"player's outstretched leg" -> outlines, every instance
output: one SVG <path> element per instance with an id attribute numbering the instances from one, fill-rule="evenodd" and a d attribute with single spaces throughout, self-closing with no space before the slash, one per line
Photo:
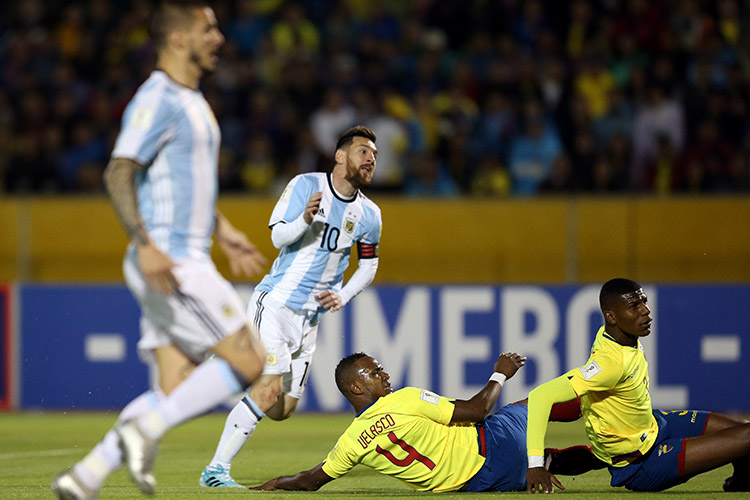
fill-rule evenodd
<path id="1" fill-rule="evenodd" d="M 733 474 L 724 481 L 723 486 L 724 491 L 729 492 L 746 492 L 750 491 L 750 455 L 732 461 L 733 469 Z M 715 413 L 711 413 L 708 419 L 704 435 L 710 435 L 725 429 L 749 423 L 743 419 L 737 419 L 726 415 Z"/>

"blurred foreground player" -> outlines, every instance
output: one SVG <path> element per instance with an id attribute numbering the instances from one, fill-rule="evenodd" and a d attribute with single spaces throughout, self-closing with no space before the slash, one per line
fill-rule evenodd
<path id="1" fill-rule="evenodd" d="M 220 132 L 215 117 L 198 87 L 201 76 L 216 69 L 218 50 L 224 41 L 213 11 L 202 1 L 167 0 L 153 11 L 150 28 L 158 52 L 157 68 L 138 90 L 125 111 L 123 124 L 104 177 L 110 198 L 131 240 L 123 263 L 126 282 L 142 308 L 139 351 L 158 376 L 157 386 L 134 399 L 122 410 L 115 428 L 82 460 L 53 480 L 52 489 L 60 499 L 95 499 L 106 477 L 125 463 L 142 493 L 153 494 L 156 486 L 152 472 L 159 439 L 172 427 L 206 412 L 233 395 L 243 391 L 261 374 L 265 352 L 255 332 L 249 327 L 242 302 L 230 284 L 217 271 L 209 255 L 213 233 L 235 272 L 255 273 L 265 261 L 248 240 L 215 209 L 218 190 L 217 172 Z"/>
<path id="2" fill-rule="evenodd" d="M 652 409 L 647 364 L 639 338 L 650 334 L 652 321 L 646 295 L 639 283 L 617 277 L 604 284 L 600 293 L 600 305 L 605 322 L 598 332 L 587 364 L 539 386 L 530 393 L 528 400 L 528 435 L 529 467 L 527 475 L 528 492 L 553 492 L 553 485 L 563 488 L 555 476 L 543 467 L 544 439 L 550 407 L 555 403 L 580 396 L 587 434 L 596 457 L 608 465 L 612 486 L 622 486 L 635 491 L 660 491 L 685 482 L 694 476 L 730 463 L 734 464 L 734 474 L 723 483 L 724 491 L 750 491 L 750 423 L 707 411 L 688 410 L 667 412 Z"/>
<path id="3" fill-rule="evenodd" d="M 417 490 L 440 492 L 449 491 L 516 491 L 525 489 L 526 453 L 526 401 L 505 406 L 496 413 L 490 414 L 500 394 L 505 380 L 513 376 L 527 359 L 514 353 L 502 354 L 495 363 L 494 372 L 485 387 L 469 400 L 448 399 L 423 389 L 409 387 L 393 392 L 387 374 L 376 360 L 361 352 L 342 358 L 335 371 L 337 387 L 357 411 L 357 417 L 340 438 L 324 462 L 311 469 L 292 476 L 278 477 L 252 489 L 267 490 L 316 490 L 325 484 L 346 474 L 357 464 L 363 464 L 384 474 L 396 477 Z M 551 450 L 551 466 L 560 473 L 582 473 L 596 466 L 589 447 L 577 446 L 562 450 Z M 561 420 L 576 420 L 580 415 L 580 402 L 576 400 L 557 406 L 551 416 Z M 573 462 L 576 471 L 566 470 L 554 462 Z"/>

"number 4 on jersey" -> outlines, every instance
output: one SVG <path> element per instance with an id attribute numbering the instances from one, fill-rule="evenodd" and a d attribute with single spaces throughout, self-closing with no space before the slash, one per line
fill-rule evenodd
<path id="1" fill-rule="evenodd" d="M 434 469 L 435 463 L 427 457 L 421 454 L 413 447 L 397 437 L 394 432 L 390 431 L 387 435 L 391 442 L 400 446 L 400 447 L 409 454 L 404 459 L 398 459 L 389 451 L 382 448 L 378 445 L 375 450 L 384 456 L 395 465 L 403 467 L 407 467 L 416 460 L 427 466 L 430 470 Z"/>

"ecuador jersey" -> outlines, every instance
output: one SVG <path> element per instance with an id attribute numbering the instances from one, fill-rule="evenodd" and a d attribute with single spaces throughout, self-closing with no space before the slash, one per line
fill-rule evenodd
<path id="1" fill-rule="evenodd" d="M 215 218 L 215 208 L 218 190 L 218 157 L 221 137 L 217 121 L 202 93 L 174 82 L 163 72 L 157 70 L 141 85 L 125 110 L 121 128 L 111 157 L 130 159 L 146 167 L 136 175 L 135 182 L 138 206 L 145 228 L 156 247 L 172 257 L 186 257 L 201 258 L 209 256 Z"/>
<path id="2" fill-rule="evenodd" d="M 449 424 L 455 407 L 454 401 L 422 389 L 407 387 L 380 398 L 358 415 L 346 431 L 341 436 L 323 464 L 322 470 L 332 478 L 338 478 L 350 471 L 356 464 L 363 464 L 384 474 L 396 477 L 417 490 L 450 491 L 459 489 L 480 470 L 485 460 L 479 453 L 477 428 L 472 424 Z"/>
<path id="3" fill-rule="evenodd" d="M 256 288 L 267 292 L 277 300 L 293 310 L 316 310 L 319 305 L 315 298 L 317 294 L 329 289 L 339 293 L 342 285 L 344 272 L 348 266 L 352 246 L 358 242 L 365 245 L 367 249 L 359 258 L 376 258 L 382 223 L 380 209 L 359 191 L 351 198 L 345 198 L 334 190 L 330 174 L 322 173 L 300 174 L 292 179 L 282 194 L 271 215 L 269 226 L 292 222 L 302 215 L 311 196 L 317 192 L 322 192 L 320 207 L 310 226 L 296 242 L 282 248 L 270 271 Z"/>
<path id="4" fill-rule="evenodd" d="M 652 413 L 647 365 L 640 341 L 635 348 L 621 345 L 601 327 L 596 336 L 588 362 L 585 366 L 571 370 L 566 374 L 576 394 L 580 396 L 587 435 L 593 447 L 594 454 L 600 459 L 617 467 L 626 465 L 647 452 L 653 444 L 658 434 L 658 425 Z"/>

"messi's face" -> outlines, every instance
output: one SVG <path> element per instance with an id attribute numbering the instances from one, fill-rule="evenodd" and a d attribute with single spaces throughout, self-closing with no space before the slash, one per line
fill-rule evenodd
<path id="1" fill-rule="evenodd" d="M 345 151 L 345 161 L 346 171 L 345 178 L 353 187 L 357 189 L 370 184 L 376 167 L 376 163 L 378 152 L 374 143 L 370 140 L 364 137 L 354 137 L 352 142 Z"/>
<path id="2" fill-rule="evenodd" d="M 219 57 L 218 52 L 220 48 L 224 43 L 225 39 L 218 27 L 218 23 L 214 12 L 210 7 L 195 9 L 195 20 L 188 32 L 189 40 L 189 55 L 190 61 L 198 66 L 203 74 L 212 73 L 216 69 Z"/>
<path id="3" fill-rule="evenodd" d="M 642 288 L 631 293 L 623 294 L 611 311 L 618 327 L 622 332 L 632 337 L 644 337 L 650 335 L 652 321 L 650 308 L 647 305 L 648 299 Z"/>
<path id="4" fill-rule="evenodd" d="M 393 392 L 389 381 L 390 377 L 388 373 L 384 371 L 383 367 L 372 357 L 367 356 L 360 359 L 356 362 L 358 369 L 359 378 L 358 383 L 374 400 Z"/>

